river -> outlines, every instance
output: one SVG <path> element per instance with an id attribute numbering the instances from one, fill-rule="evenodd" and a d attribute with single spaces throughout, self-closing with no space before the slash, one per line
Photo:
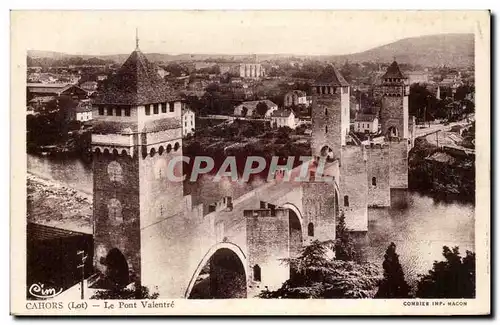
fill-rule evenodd
<path id="1" fill-rule="evenodd" d="M 470 204 L 464 204 L 453 202 L 439 202 L 430 197 L 411 192 L 409 196 L 408 208 L 404 210 L 390 209 L 369 209 L 369 219 L 368 244 L 365 249 L 366 258 L 378 265 L 382 264 L 384 253 L 391 241 L 397 245 L 397 251 L 408 281 L 413 283 L 417 278 L 418 274 L 426 273 L 432 266 L 433 260 L 442 260 L 442 247 L 445 245 L 450 247 L 459 246 L 463 256 L 466 249 L 474 251 L 474 206 Z M 64 160 L 60 158 L 42 157 L 28 154 L 28 172 L 45 179 L 56 181 L 86 193 L 92 193 L 93 184 L 91 163 L 85 162 L 77 158 L 69 158 Z M 199 182 L 194 186 L 186 186 L 186 192 L 193 193 L 193 202 L 213 202 L 223 195 L 229 195 L 236 197 L 243 194 L 254 186 L 246 185 L 239 188 L 230 188 L 230 183 L 214 188 L 214 183 L 210 181 L 205 183 Z"/>

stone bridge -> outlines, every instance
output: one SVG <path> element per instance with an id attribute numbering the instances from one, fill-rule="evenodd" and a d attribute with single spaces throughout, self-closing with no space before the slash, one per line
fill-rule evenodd
<path id="1" fill-rule="evenodd" d="M 281 178 L 277 178 L 235 199 L 226 197 L 209 207 L 209 212 L 205 214 L 203 205 L 191 206 L 189 195 L 184 197 L 183 212 L 148 225 L 141 225 L 141 241 L 140 268 L 142 284 L 158 292 L 162 298 L 217 298 L 252 297 L 267 288 L 271 290 L 279 288 L 290 276 L 290 267 L 281 259 L 297 256 L 302 246 L 314 240 L 333 240 L 335 236 L 335 219 L 339 212 L 338 199 L 338 186 L 336 182 L 311 181 L 307 182 L 285 181 Z M 328 167 L 326 174 L 338 177 L 338 165 Z"/>

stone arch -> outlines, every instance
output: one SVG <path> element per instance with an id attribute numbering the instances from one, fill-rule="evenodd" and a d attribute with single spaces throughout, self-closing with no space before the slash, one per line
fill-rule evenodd
<path id="1" fill-rule="evenodd" d="M 96 148 L 94 152 L 97 154 L 101 154 L 101 149 L 100 148 Z"/>
<path id="2" fill-rule="evenodd" d="M 103 154 L 108 155 L 110 154 L 108 153 L 110 153 L 108 148 L 105 148 L 103 152 Z"/>
<path id="3" fill-rule="evenodd" d="M 128 154 L 127 150 L 123 149 L 121 152 L 121 155 L 124 156 L 128 156 Z"/>
<path id="4" fill-rule="evenodd" d="M 308 225 L 308 236 L 310 237 L 314 237 L 314 225 L 311 221 Z"/>
<path id="5" fill-rule="evenodd" d="M 301 253 L 304 242 L 304 234 L 303 219 L 301 211 L 292 203 L 286 203 L 281 206 L 284 208 L 289 209 L 289 253 L 290 257 L 296 257 Z M 291 275 L 293 274 L 293 270 L 290 268 Z"/>
<path id="6" fill-rule="evenodd" d="M 123 287 L 129 284 L 129 272 L 127 260 L 120 250 L 116 248 L 114 248 L 109 251 L 104 260 L 104 263 L 106 267 L 106 282 L 112 287 L 116 286 Z"/>
<path id="7" fill-rule="evenodd" d="M 184 296 L 185 298 L 189 298 L 192 293 L 193 289 L 200 274 L 205 265 L 210 262 L 211 258 L 218 252 L 222 250 L 229 251 L 237 257 L 242 266 L 243 274 L 245 281 L 245 291 L 246 289 L 246 281 L 248 273 L 247 268 L 247 259 L 241 248 L 235 244 L 228 242 L 224 242 L 213 245 L 204 256 L 198 265 L 193 275 L 190 280 Z"/>
<path id="8" fill-rule="evenodd" d="M 389 137 L 399 137 L 399 131 L 397 127 L 395 126 L 390 126 L 387 130 L 386 135 Z"/>
<path id="9" fill-rule="evenodd" d="M 118 154 L 118 150 L 117 149 L 113 149 L 112 153 L 113 153 L 114 156 L 117 156 Z"/>
<path id="10" fill-rule="evenodd" d="M 320 150 L 320 157 L 325 158 L 326 158 L 329 163 L 335 159 L 333 151 L 333 149 L 328 146 L 326 144 L 322 146 Z"/>

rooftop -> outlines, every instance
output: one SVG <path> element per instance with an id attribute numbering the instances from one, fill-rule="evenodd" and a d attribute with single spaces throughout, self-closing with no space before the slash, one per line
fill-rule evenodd
<path id="1" fill-rule="evenodd" d="M 328 65 L 320 75 L 317 79 L 315 83 L 318 84 L 326 84 L 332 86 L 349 86 L 349 84 L 340 73 L 333 65 Z"/>
<path id="2" fill-rule="evenodd" d="M 167 102 L 177 99 L 172 90 L 168 88 L 165 82 L 157 72 L 157 67 L 149 61 L 143 53 L 137 48 L 128 58 L 115 75 L 110 78 L 109 85 L 103 94 L 97 97 L 96 104 L 112 104 L 139 105 Z"/>
<path id="3" fill-rule="evenodd" d="M 377 116 L 374 114 L 365 114 L 361 113 L 363 114 L 358 114 L 355 119 L 356 122 L 373 122 L 374 120 Z"/>
<path id="4" fill-rule="evenodd" d="M 271 117 L 289 117 L 289 116 L 294 113 L 290 110 L 275 110 L 271 115 Z"/>
<path id="5" fill-rule="evenodd" d="M 388 68 L 384 75 L 383 74 L 382 79 L 394 78 L 397 79 L 405 79 L 407 78 L 401 71 L 397 62 L 395 61 L 393 61 L 393 62 Z"/>

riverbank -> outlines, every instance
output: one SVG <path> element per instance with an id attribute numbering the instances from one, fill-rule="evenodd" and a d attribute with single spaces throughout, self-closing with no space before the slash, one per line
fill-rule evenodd
<path id="1" fill-rule="evenodd" d="M 429 195 L 438 201 L 468 203 L 475 204 L 475 161 L 474 156 L 461 155 L 448 150 L 444 150 L 429 142 L 424 138 L 420 138 L 415 141 L 415 147 L 409 152 L 408 166 L 409 168 L 408 173 L 409 189 L 425 195 Z"/>
<path id="2" fill-rule="evenodd" d="M 27 179 L 27 221 L 60 228 L 92 234 L 92 195 L 65 186 L 51 180 L 41 178 L 32 174 L 28 174 Z"/>

